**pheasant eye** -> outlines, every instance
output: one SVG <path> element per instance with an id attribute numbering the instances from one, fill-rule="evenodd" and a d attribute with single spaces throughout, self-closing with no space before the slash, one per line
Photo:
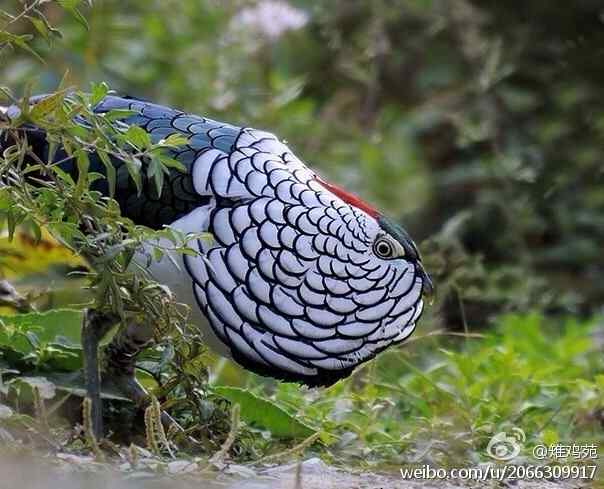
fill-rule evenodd
<path id="1" fill-rule="evenodd" d="M 393 258 L 395 253 L 394 247 L 387 239 L 383 238 L 378 238 L 374 244 L 374 252 L 377 257 L 384 259 Z"/>

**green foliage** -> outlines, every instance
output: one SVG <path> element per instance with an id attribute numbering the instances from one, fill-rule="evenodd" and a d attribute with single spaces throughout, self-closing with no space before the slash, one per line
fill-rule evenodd
<path id="1" fill-rule="evenodd" d="M 169 351 L 170 357 L 162 360 L 161 378 L 152 378 L 148 386 L 160 388 L 172 404 L 196 402 L 198 397 L 192 386 L 202 389 L 205 369 L 200 357 L 201 344 L 196 331 L 190 330 L 187 321 L 188 306 L 176 303 L 168 289 L 154 281 L 133 262 L 134 255 L 145 243 L 154 259 L 160 259 L 167 251 L 193 253 L 185 244 L 193 237 L 168 229 L 155 232 L 121 217 L 117 202 L 91 189 L 91 184 L 100 178 L 106 178 L 110 189 L 114 188 L 116 175 L 110 158 L 118 158 L 125 162 L 131 177 L 140 188 L 141 172 L 145 170 L 161 194 L 163 178 L 169 168 L 181 169 L 180 164 L 167 156 L 166 150 L 183 142 L 173 136 L 154 144 L 144 131 L 118 122 L 129 114 L 124 111 L 116 111 L 100 116 L 92 112 L 92 105 L 108 92 L 107 84 L 93 84 L 89 93 L 66 89 L 62 81 L 57 90 L 30 105 L 29 92 L 19 101 L 6 89 L 4 93 L 20 112 L 12 118 L 0 117 L 0 137 L 13 143 L 0 156 L 0 176 L 4 184 L 0 189 L 0 218 L 10 242 L 14 236 L 26 235 L 36 246 L 48 232 L 56 239 L 50 242 L 51 248 L 60 248 L 58 243 L 90 265 L 90 269 L 80 273 L 86 280 L 88 306 L 117 315 L 123 323 L 153 323 L 160 344 L 156 352 Z M 54 308 L 47 312 L 6 316 L 0 330 L 0 355 L 23 375 L 35 375 L 45 372 L 58 384 L 66 383 L 68 392 L 82 393 L 83 383 L 72 376 L 64 377 L 60 372 L 73 373 L 82 366 L 82 349 L 73 330 L 80 328 L 81 312 Z M 44 129 L 50 148 L 48 161 L 39 160 L 28 148 L 28 122 Z M 63 171 L 52 159 L 57 148 L 62 148 L 77 167 L 77 179 Z M 89 153 L 97 153 L 106 168 L 106 176 L 91 171 Z M 76 2 L 61 2 L 62 6 L 77 18 Z M 22 279 L 27 277 L 27 267 L 17 266 L 13 272 Z M 27 9 L 32 10 L 43 2 L 33 3 Z M 4 28 L 10 27 L 20 16 L 16 16 Z M 10 265 L 10 254 L 4 262 Z M 10 383 L 18 385 L 18 377 Z"/>
<path id="2" fill-rule="evenodd" d="M 406 349 L 384 352 L 373 365 L 354 375 L 352 379 L 320 393 L 301 390 L 290 384 L 279 384 L 273 398 L 304 419 L 312 420 L 336 436 L 337 441 L 327 451 L 336 459 L 345 457 L 367 465 L 389 463 L 394 465 L 431 463 L 454 467 L 490 460 L 485 447 L 494 434 L 517 427 L 523 430 L 527 437 L 522 453 L 530 459 L 535 445 L 554 437 L 561 443 L 597 443 L 603 439 L 599 423 L 593 415 L 604 403 L 601 372 L 604 365 L 601 353 L 593 345 L 590 339 L 597 323 L 568 320 L 559 325 L 549 323 L 540 314 L 502 316 L 493 332 L 480 339 L 465 338 L 463 342 L 419 339 Z"/>
<path id="3" fill-rule="evenodd" d="M 225 386 L 216 386 L 211 389 L 215 394 L 228 400 L 232 403 L 240 405 L 241 413 L 241 418 L 248 423 L 268 430 L 274 436 L 280 438 L 306 438 L 312 435 L 316 431 L 309 426 L 301 422 L 287 412 L 274 402 L 259 397 L 249 391 L 235 387 Z"/>
<path id="4" fill-rule="evenodd" d="M 46 312 L 22 314 L 7 316 L 0 316 L 0 358 L 5 357 L 11 359 L 11 363 L 15 365 L 24 365 L 43 370 L 67 370 L 72 371 L 81 367 L 81 354 L 80 333 L 82 318 L 82 311 L 66 309 L 54 309 Z"/>

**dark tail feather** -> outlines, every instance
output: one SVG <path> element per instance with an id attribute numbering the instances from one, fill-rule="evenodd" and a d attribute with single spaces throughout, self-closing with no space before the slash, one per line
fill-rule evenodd
<path id="1" fill-rule="evenodd" d="M 158 195 L 154 184 L 147 175 L 146 169 L 147 161 L 143 159 L 143 166 L 141 170 L 142 190 L 138 188 L 130 176 L 127 165 L 121 158 L 109 156 L 116 173 L 115 189 L 113 196 L 120 206 L 123 216 L 130 218 L 135 222 L 157 230 L 200 206 L 207 205 L 212 198 L 210 196 L 197 194 L 194 188 L 192 177 L 189 173 L 184 174 L 178 171 L 173 171 L 165 177 L 161 195 Z M 59 168 L 77 181 L 79 176 L 78 166 L 62 147 L 58 147 L 54 153 L 50 155 L 51 147 L 47 141 L 45 131 L 33 124 L 24 124 L 20 133 L 27 141 L 28 149 L 38 158 L 26 158 L 26 164 L 38 159 L 44 162 L 51 160 L 59 164 Z M 98 154 L 92 151 L 88 153 L 89 165 L 88 172 L 106 175 L 105 164 Z M 109 184 L 107 178 L 100 178 L 91 182 L 90 189 L 106 196 L 110 194 Z M 14 140 L 8 132 L 0 130 L 0 154 L 14 144 Z M 0 124 L 2 119 L 13 118 L 13 111 L 18 114 L 18 108 L 14 106 L 3 107 L 4 111 L 0 112 Z M 28 175 L 37 179 L 44 179 L 45 175 L 33 172 Z M 187 165 L 193 165 L 190 160 Z"/>

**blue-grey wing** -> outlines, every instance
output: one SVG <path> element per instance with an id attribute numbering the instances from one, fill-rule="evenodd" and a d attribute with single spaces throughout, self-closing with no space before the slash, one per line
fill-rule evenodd
<path id="1" fill-rule="evenodd" d="M 106 96 L 93 110 L 98 113 L 104 113 L 114 110 L 126 110 L 132 113 L 122 120 L 125 124 L 140 126 L 149 133 L 154 144 L 172 134 L 179 134 L 187 137 L 187 144 L 169 151 L 171 157 L 179 161 L 185 167 L 186 173 L 173 169 L 165 178 L 161 194 L 158 195 L 155 185 L 146 175 L 146 161 L 141 169 L 142 183 L 142 190 L 139 194 L 124 162 L 116 159 L 113 162 L 117 172 L 115 198 L 120 205 L 123 214 L 138 223 L 154 228 L 161 228 L 164 224 L 169 224 L 196 208 L 209 202 L 211 196 L 198 194 L 193 187 L 192 168 L 196 161 L 204 152 L 214 149 L 230 153 L 241 128 L 140 100 L 113 96 Z M 90 165 L 103 174 L 105 168 L 95 155 Z M 97 189 L 104 193 L 108 192 L 107 182 L 103 180 L 96 183 Z"/>

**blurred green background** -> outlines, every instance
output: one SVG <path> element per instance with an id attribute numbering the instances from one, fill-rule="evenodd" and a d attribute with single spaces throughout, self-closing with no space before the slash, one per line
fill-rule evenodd
<path id="1" fill-rule="evenodd" d="M 551 313 L 592 313 L 604 302 L 604 252 L 604 200 L 602 150 L 604 127 L 602 88 L 604 84 L 604 7 L 599 0 L 579 0 L 570 5 L 544 1 L 394 0 L 243 1 L 194 0 L 130 1 L 103 0 L 81 8 L 90 30 L 54 3 L 42 3 L 41 8 L 52 25 L 60 25 L 62 37 L 42 32 L 32 45 L 48 63 L 42 64 L 24 50 L 0 50 L 0 82 L 18 92 L 27 80 L 35 80 L 35 92 L 53 91 L 67 71 L 69 83 L 84 89 L 91 82 L 105 81 L 119 92 L 163 103 L 221 120 L 267 129 L 287 140 L 297 154 L 327 177 L 361 195 L 403 223 L 419 241 L 431 237 L 422 247 L 440 292 L 435 309 L 439 323 L 456 328 L 480 328 L 498 311 L 536 308 Z M 12 29 L 17 33 L 31 32 L 32 26 L 25 18 Z"/>
<path id="2" fill-rule="evenodd" d="M 482 455 L 492 432 L 515 423 L 541 441 L 600 439 L 604 396 L 601 337 L 589 337 L 604 302 L 604 162 L 604 6 L 601 0 L 576 0 L 572 2 L 467 0 L 168 0 L 99 0 L 90 5 L 76 1 L 85 21 L 51 1 L 38 6 L 52 25 L 60 26 L 61 36 L 24 18 L 10 25 L 14 34 L 37 33 L 31 44 L 46 64 L 24 49 L 8 49 L 0 37 L 0 83 L 20 95 L 31 80 L 34 92 L 54 91 L 65 74 L 70 85 L 86 90 L 90 83 L 104 81 L 117 91 L 232 123 L 269 130 L 287 141 L 297 155 L 329 179 L 360 195 L 402 223 L 421 245 L 426 265 L 437 287 L 437 298 L 416 334 L 441 329 L 497 334 L 476 345 L 469 338 L 453 343 L 453 351 L 441 351 L 437 339 L 413 343 L 402 352 L 393 348 L 326 393 L 240 375 L 232 366 L 224 369 L 222 381 L 264 390 L 290 410 L 342 435 L 332 454 L 335 460 L 348 454 L 366 461 L 372 452 L 380 460 L 406 460 L 398 449 L 412 444 L 423 459 L 454 457 L 471 445 Z M 73 285 L 48 295 L 47 307 L 84 300 Z M 3 0 L 3 10 L 18 12 L 24 8 L 17 0 Z M 256 445 L 242 443 L 245 456 L 262 452 Z M 36 286 L 49 283 L 46 270 Z M 28 250 L 24 256 L 33 259 L 37 252 Z"/>

